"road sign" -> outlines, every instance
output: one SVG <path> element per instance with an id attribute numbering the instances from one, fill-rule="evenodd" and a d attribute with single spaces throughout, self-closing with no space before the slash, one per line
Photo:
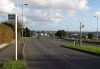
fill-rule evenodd
<path id="1" fill-rule="evenodd" d="M 15 19 L 15 16 L 17 15 L 13 14 L 8 14 L 8 19 Z"/>
<path id="2" fill-rule="evenodd" d="M 9 23 L 14 24 L 15 24 L 16 18 L 16 14 L 8 14 L 8 19 Z"/>

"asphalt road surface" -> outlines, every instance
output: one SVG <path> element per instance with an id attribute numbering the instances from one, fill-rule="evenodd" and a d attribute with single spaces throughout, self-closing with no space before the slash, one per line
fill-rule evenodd
<path id="1" fill-rule="evenodd" d="M 68 43 L 70 42 L 65 42 L 57 40 L 49 39 L 30 39 L 25 45 L 24 51 L 25 59 L 28 65 L 29 69 L 100 69 L 100 57 L 98 56 L 96 56 L 89 54 L 84 53 L 70 49 L 62 47 L 63 44 Z"/>

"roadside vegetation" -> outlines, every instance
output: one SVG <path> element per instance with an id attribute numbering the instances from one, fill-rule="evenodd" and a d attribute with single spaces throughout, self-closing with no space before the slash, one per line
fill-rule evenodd
<path id="1" fill-rule="evenodd" d="M 3 65 L 2 69 L 28 69 L 27 66 L 27 64 L 23 61 L 7 61 L 9 62 L 5 62 Z"/>
<path id="2" fill-rule="evenodd" d="M 15 40 L 15 28 L 14 24 L 7 22 L 2 22 L 0 25 L 0 44 L 5 43 L 10 43 L 14 38 Z M 24 61 L 20 61 L 19 60 L 23 60 L 23 56 L 22 52 L 23 48 L 22 46 L 18 52 L 18 60 L 18 61 L 12 61 L 12 60 L 4 63 L 2 69 L 27 69 L 27 66 L 25 62 Z M 18 27 L 17 25 L 18 33 L 18 40 L 25 42 L 24 43 L 30 39 L 28 38 L 32 35 L 32 31 L 30 31 L 27 27 L 25 28 L 22 27 L 21 23 L 18 22 Z M 23 38 L 22 35 L 22 28 L 23 30 Z"/>
<path id="3" fill-rule="evenodd" d="M 79 35 L 80 34 L 76 35 L 73 36 L 64 30 L 58 30 L 55 34 L 55 36 L 61 39 L 68 40 L 68 41 L 72 41 L 79 40 Z M 83 37 L 82 36 L 82 41 L 85 42 L 96 43 L 100 43 L 100 39 L 97 40 L 96 38 L 96 34 L 94 33 L 88 33 L 88 34 Z M 86 36 L 87 36 L 87 37 L 86 38 Z"/>
<path id="4" fill-rule="evenodd" d="M 14 37 L 14 33 L 12 29 L 10 27 L 3 24 L 0 24 L 0 44 L 3 43 L 7 43 L 11 42 Z"/>
<path id="5" fill-rule="evenodd" d="M 96 35 L 92 33 L 89 33 L 88 35 L 88 39 L 95 39 L 96 37 Z"/>
<path id="6" fill-rule="evenodd" d="M 84 39 L 81 41 L 86 42 L 91 42 L 96 43 L 94 42 L 99 43 L 100 43 L 100 39 L 96 40 L 98 39 Z M 64 40 L 72 41 L 76 40 L 76 39 L 68 38 L 64 38 Z M 79 39 L 77 39 L 77 40 L 78 40 Z"/>
<path id="7" fill-rule="evenodd" d="M 20 37 L 19 40 L 21 41 L 26 42 L 31 38 L 29 37 Z"/>
<path id="8" fill-rule="evenodd" d="M 31 37 L 32 35 L 32 31 L 30 30 L 26 27 L 27 28 L 23 28 L 23 37 Z"/>
<path id="9" fill-rule="evenodd" d="M 66 31 L 62 30 L 58 30 L 55 34 L 55 36 L 61 38 L 61 39 L 65 37 L 66 37 L 67 33 Z"/>
<path id="10" fill-rule="evenodd" d="M 84 45 L 82 46 L 71 44 L 65 44 L 64 47 L 65 47 L 77 50 L 90 53 L 98 55 L 100 55 L 100 47 L 92 46 L 90 46 L 86 45 L 88 46 Z"/>
<path id="11" fill-rule="evenodd" d="M 1 22 L 0 25 L 0 44 L 4 43 L 8 43 L 12 41 L 15 37 L 14 34 L 15 36 L 15 25 L 11 23 L 7 22 Z M 18 39 L 20 39 L 22 35 L 22 27 L 23 29 L 23 37 L 28 37 L 32 36 L 32 31 L 31 31 L 26 27 L 27 28 L 23 28 L 20 22 L 18 22 L 18 27 L 17 25 L 18 29 L 17 27 L 18 31 Z"/>

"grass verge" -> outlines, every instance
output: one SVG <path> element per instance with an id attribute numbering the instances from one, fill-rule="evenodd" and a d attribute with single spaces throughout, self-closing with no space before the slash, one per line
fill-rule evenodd
<path id="1" fill-rule="evenodd" d="M 31 38 L 29 37 L 22 37 L 18 39 L 21 41 L 26 42 Z"/>
<path id="2" fill-rule="evenodd" d="M 5 62 L 3 65 L 3 68 L 1 69 L 27 69 L 27 66 L 25 62 L 23 61 L 7 61 L 9 62 Z"/>
<path id="3" fill-rule="evenodd" d="M 84 52 L 93 54 L 98 55 L 100 55 L 100 47 L 92 46 L 85 46 L 87 45 L 82 46 L 71 44 L 65 44 L 64 47 L 65 47 L 77 50 Z"/>
<path id="4" fill-rule="evenodd" d="M 24 58 L 23 49 L 24 51 L 25 43 L 27 43 L 28 40 L 29 42 L 30 37 L 21 37 L 18 39 L 21 43 L 21 46 L 18 52 L 18 58 L 19 60 L 23 60 Z"/>

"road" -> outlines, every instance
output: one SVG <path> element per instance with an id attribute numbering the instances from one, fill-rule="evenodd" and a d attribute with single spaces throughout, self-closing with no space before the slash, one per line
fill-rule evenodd
<path id="1" fill-rule="evenodd" d="M 84 53 L 70 49 L 62 47 L 63 44 L 68 43 L 70 42 L 65 42 L 57 40 L 47 39 L 30 39 L 25 45 L 24 51 L 25 59 L 28 65 L 29 69 L 99 69 L 100 67 L 100 57 Z"/>

